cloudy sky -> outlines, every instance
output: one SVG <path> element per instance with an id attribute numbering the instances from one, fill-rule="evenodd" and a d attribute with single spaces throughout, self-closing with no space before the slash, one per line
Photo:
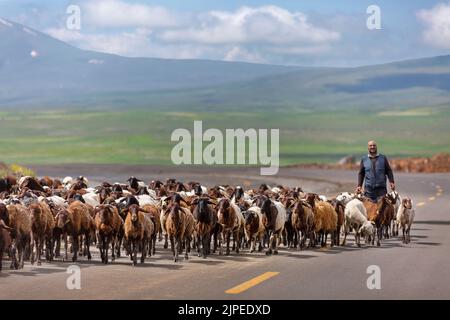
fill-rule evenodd
<path id="1" fill-rule="evenodd" d="M 288 0 L 272 2 L 257 0 L 240 1 L 234 0 L 84 0 L 60 1 L 0 0 L 0 16 L 26 25 L 81 48 L 135 57 L 139 56 L 181 59 L 207 59 L 293 65 L 318 66 L 354 66 L 375 64 L 414 58 L 450 54 L 450 1 L 384 0 Z M 65 12 L 70 4 L 80 6 L 81 30 L 68 30 L 66 23 L 69 15 Z M 370 5 L 377 5 L 381 11 L 381 30 L 369 30 L 366 25 L 369 15 L 366 11 Z"/>

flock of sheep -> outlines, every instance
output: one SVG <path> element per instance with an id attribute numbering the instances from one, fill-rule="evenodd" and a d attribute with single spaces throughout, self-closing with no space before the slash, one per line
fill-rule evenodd
<path id="1" fill-rule="evenodd" d="M 135 177 L 129 178 L 126 184 L 104 182 L 95 188 L 89 187 L 85 177 L 59 179 L 23 177 L 18 181 L 13 177 L 8 176 L 0 180 L 0 271 L 4 254 L 8 255 L 11 260 L 11 268 L 23 268 L 25 259 L 40 265 L 43 254 L 48 262 L 62 255 L 64 260 L 76 261 L 80 255 L 91 259 L 90 247 L 95 244 L 100 250 L 102 262 L 106 264 L 125 253 L 135 266 L 140 252 L 140 262 L 144 263 L 147 256 L 155 255 L 155 242 L 164 241 L 165 250 L 170 246 L 175 262 L 182 253 L 187 260 L 191 249 L 196 250 L 199 256 L 207 257 L 210 253 L 229 254 L 245 248 L 252 252 L 266 248 L 266 255 L 278 254 L 278 247 L 281 243 L 288 248 L 300 248 L 326 246 L 330 235 L 330 245 L 345 245 L 348 234 L 353 231 L 356 245 L 361 246 L 361 237 L 365 238 L 366 244 L 379 245 L 382 239 L 397 236 L 401 226 L 403 243 L 409 243 L 411 225 L 414 218 L 414 211 L 411 199 L 407 197 L 402 198 L 394 191 L 381 198 L 375 204 L 361 195 L 344 192 L 331 199 L 314 193 L 306 193 L 300 188 L 272 187 L 263 184 L 257 189 L 245 190 L 238 186 L 216 186 L 208 188 L 196 182 L 183 183 L 172 178 L 165 181 L 152 181 L 147 185 Z M 61 242 L 64 242 L 64 253 L 61 253 Z M 345 237 L 341 243 L 340 238 L 341 234 Z"/>

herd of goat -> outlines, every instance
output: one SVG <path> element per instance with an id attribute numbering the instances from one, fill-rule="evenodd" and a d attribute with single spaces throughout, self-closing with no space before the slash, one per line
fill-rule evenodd
<path id="1" fill-rule="evenodd" d="M 63 255 L 63 259 L 77 261 L 79 255 L 91 259 L 90 247 L 94 244 L 99 248 L 102 262 L 106 264 L 120 255 L 122 249 L 136 266 L 139 252 L 141 264 L 149 256 L 154 255 L 156 241 L 164 241 L 164 250 L 170 245 L 174 260 L 178 260 L 181 253 L 186 260 L 192 247 L 203 258 L 217 251 L 221 254 L 246 248 L 251 252 L 267 248 L 266 255 L 277 254 L 278 247 L 282 242 L 285 247 L 303 249 L 307 247 L 326 246 L 330 235 L 330 246 L 345 245 L 348 233 L 354 232 L 355 242 L 360 247 L 362 236 L 367 244 L 379 246 L 382 239 L 397 236 L 400 226 L 403 232 L 402 243 L 410 242 L 410 230 L 414 217 L 414 211 L 411 199 L 407 197 L 402 198 L 394 191 L 373 202 L 361 195 L 344 192 L 331 199 L 314 193 L 306 193 L 300 188 L 272 187 L 263 184 L 257 189 L 245 190 L 238 186 L 216 186 L 208 188 L 196 182 L 183 183 L 172 178 L 165 181 L 152 181 L 147 185 L 135 177 L 129 178 L 126 184 L 104 182 L 95 188 L 89 187 L 86 177 L 60 179 L 23 177 L 18 181 L 13 177 L 8 176 L 0 180 L 0 272 L 4 255 L 9 255 L 12 269 L 24 268 L 24 259 L 39 265 L 43 254 L 48 262 Z M 64 253 L 61 253 L 61 242 L 64 242 Z M 345 237 L 341 243 L 340 238 L 341 234 Z"/>

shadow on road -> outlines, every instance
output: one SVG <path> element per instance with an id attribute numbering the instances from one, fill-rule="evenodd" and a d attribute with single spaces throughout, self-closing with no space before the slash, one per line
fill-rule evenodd
<path id="1" fill-rule="evenodd" d="M 432 220 L 429 220 L 425 221 L 417 221 L 413 222 L 416 224 L 420 224 L 437 225 L 450 225 L 450 221 L 446 221 Z M 421 230 L 419 229 L 414 229 L 417 230 Z"/>

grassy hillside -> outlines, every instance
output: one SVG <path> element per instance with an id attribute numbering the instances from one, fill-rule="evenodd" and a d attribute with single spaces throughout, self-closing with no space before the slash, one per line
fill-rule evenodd
<path id="1" fill-rule="evenodd" d="M 174 128 L 186 128 L 193 131 L 193 120 L 202 120 L 204 130 L 208 128 L 280 128 L 281 151 L 280 160 L 282 164 L 313 162 L 332 162 L 348 154 L 360 155 L 366 152 L 366 141 L 372 138 L 379 140 L 380 151 L 391 157 L 408 156 L 426 156 L 450 149 L 450 107 L 444 106 L 439 109 L 429 109 L 425 108 L 402 111 L 389 111 L 373 113 L 323 111 L 314 113 L 302 112 L 275 112 L 251 113 L 243 111 L 239 112 L 205 113 L 181 112 L 151 112 L 140 109 L 134 110 L 100 112 L 44 111 L 34 113 L 26 112 L 0 112 L 0 160 L 8 163 L 35 164 L 62 163 L 109 163 L 170 164 L 170 152 L 175 143 L 170 143 L 170 135 Z"/>

